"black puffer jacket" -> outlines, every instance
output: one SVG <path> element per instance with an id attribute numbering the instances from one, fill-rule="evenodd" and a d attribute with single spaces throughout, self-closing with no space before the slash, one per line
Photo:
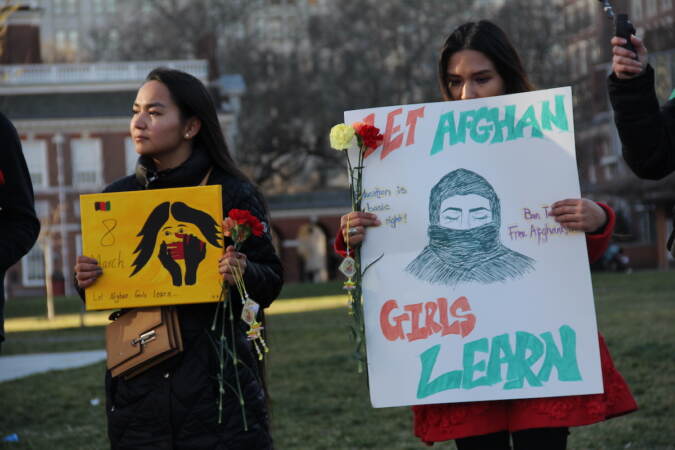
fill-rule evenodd
<path id="1" fill-rule="evenodd" d="M 259 374 L 255 352 L 245 336 L 245 324 L 239 320 L 241 305 L 236 296 L 231 303 L 240 307 L 235 311 L 237 352 L 243 364 L 239 366 L 239 377 L 243 393 L 248 431 L 244 431 L 244 422 L 238 398 L 226 387 L 222 424 L 217 424 L 217 357 L 210 332 L 215 303 L 184 305 L 177 307 L 185 351 L 129 381 L 120 378 L 111 378 L 110 373 L 106 373 L 108 432 L 112 449 L 201 449 L 216 450 L 272 448 L 264 390 Z M 194 186 L 199 184 L 212 164 L 206 152 L 195 150 L 187 161 L 179 167 L 159 173 L 153 170 L 152 162 L 140 157 L 136 175 L 123 178 L 106 187 L 105 192 L 114 192 Z M 252 236 L 242 246 L 241 252 L 247 255 L 248 263 L 244 278 L 249 294 L 263 307 L 267 307 L 279 293 L 282 283 L 282 268 L 273 248 L 269 233 L 260 238 Z M 249 210 L 262 221 L 266 219 L 262 200 L 250 184 L 230 176 L 214 165 L 207 184 L 221 184 L 223 192 L 223 210 L 225 214 L 232 208 Z M 236 386 L 233 368 L 230 364 L 225 370 L 226 384 Z"/>
<path id="2" fill-rule="evenodd" d="M 615 114 L 615 121 L 623 147 L 624 159 L 636 175 L 642 178 L 651 179 L 660 179 L 675 171 L 675 99 L 669 101 L 660 109 L 654 87 L 654 71 L 651 66 L 647 66 L 645 72 L 637 77 L 625 80 L 619 79 L 613 74 L 609 77 L 608 83 L 610 98 Z"/>
<path id="3" fill-rule="evenodd" d="M 33 198 L 33 190 L 28 170 L 22 151 L 20 139 L 15 128 L 7 118 L 0 113 L 0 347 L 4 339 L 4 291 L 2 287 L 6 271 L 31 249 L 37 239 L 40 228 L 40 223 L 35 214 Z"/>

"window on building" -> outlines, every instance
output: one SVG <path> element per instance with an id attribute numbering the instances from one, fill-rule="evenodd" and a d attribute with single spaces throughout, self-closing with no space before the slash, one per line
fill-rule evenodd
<path id="1" fill-rule="evenodd" d="M 597 181 L 596 167 L 595 164 L 590 164 L 588 167 L 588 180 L 591 184 L 595 184 Z"/>
<path id="2" fill-rule="evenodd" d="M 47 151 L 47 143 L 43 140 L 30 140 L 28 141 L 23 141 L 22 144 L 24 156 L 26 160 L 32 183 L 34 188 L 44 188 L 48 187 L 48 174 Z"/>
<path id="3" fill-rule="evenodd" d="M 82 247 L 82 238 L 81 234 L 77 234 L 74 239 L 75 239 L 75 255 L 81 255 L 83 254 Z"/>
<path id="4" fill-rule="evenodd" d="M 72 166 L 73 186 L 84 188 L 91 188 L 100 186 L 103 182 L 102 177 L 102 151 L 100 139 L 75 139 L 71 141 L 71 158 Z"/>
<path id="5" fill-rule="evenodd" d="M 573 79 L 579 78 L 580 66 L 580 62 L 578 56 L 579 47 L 578 43 L 576 44 L 572 44 L 569 49 L 570 61 L 569 59 L 572 78 Z"/>
<path id="6" fill-rule="evenodd" d="M 269 18 L 267 32 L 268 33 L 267 37 L 273 39 L 278 39 L 282 37 L 282 29 L 281 18 L 277 17 Z"/>
<path id="7" fill-rule="evenodd" d="M 583 76 L 587 75 L 588 71 L 588 56 L 587 52 L 588 42 L 584 41 L 579 43 L 578 51 L 579 51 L 578 55 L 579 59 L 579 75 Z"/>
<path id="8" fill-rule="evenodd" d="M 616 168 L 617 164 L 615 163 L 608 163 L 604 165 L 604 181 L 610 181 L 614 179 L 616 171 Z"/>
<path id="9" fill-rule="evenodd" d="M 657 13 L 657 0 L 646 0 L 645 11 L 645 16 L 648 18 L 655 16 Z"/>
<path id="10" fill-rule="evenodd" d="M 673 0 L 661 0 L 660 10 L 662 13 L 665 12 L 669 11 L 672 8 L 673 4 Z"/>
<path id="11" fill-rule="evenodd" d="M 125 140 L 125 154 L 126 170 L 126 174 L 129 175 L 135 173 L 136 165 L 139 155 L 135 150 L 135 146 L 131 137 L 127 137 Z"/>
<path id="12" fill-rule="evenodd" d="M 34 206 L 37 218 L 41 221 L 49 219 L 50 213 L 50 205 L 48 200 L 37 200 L 34 202 Z"/>
<path id="13" fill-rule="evenodd" d="M 594 18 L 598 11 L 603 11 L 598 6 L 598 2 L 595 0 L 585 0 L 587 1 L 588 15 L 588 23 L 589 27 L 594 21 Z"/>
<path id="14" fill-rule="evenodd" d="M 80 218 L 80 203 L 79 199 L 73 201 L 73 209 L 74 217 Z"/>
<path id="15" fill-rule="evenodd" d="M 631 13 L 632 17 L 632 20 L 641 20 L 643 15 L 643 11 L 642 2 L 644 0 L 633 0 L 632 4 L 632 9 Z"/>
<path id="16" fill-rule="evenodd" d="M 636 223 L 637 239 L 638 241 L 648 243 L 653 241 L 652 225 L 653 221 L 652 218 L 653 214 L 648 205 L 639 204 L 635 206 L 636 216 Z"/>
<path id="17" fill-rule="evenodd" d="M 62 30 L 58 30 L 55 34 L 55 46 L 58 50 L 62 50 L 66 48 L 66 32 Z"/>
<path id="18" fill-rule="evenodd" d="M 119 47 L 119 31 L 115 29 L 111 29 L 108 34 L 109 44 L 109 48 L 110 48 L 116 51 Z"/>
<path id="19" fill-rule="evenodd" d="M 103 0 L 93 0 L 93 3 L 92 8 L 94 12 L 94 13 L 99 14 L 103 13 Z"/>
<path id="20" fill-rule="evenodd" d="M 258 37 L 258 38 L 263 39 L 266 37 L 266 22 L 264 18 L 262 17 L 258 17 L 256 23 L 256 29 Z"/>
<path id="21" fill-rule="evenodd" d="M 117 1 L 115 0 L 107 0 L 106 2 L 106 6 L 107 12 L 111 13 L 115 13 L 117 10 Z"/>
<path id="22" fill-rule="evenodd" d="M 76 0 L 66 0 L 66 12 L 69 14 L 75 14 L 77 11 L 76 4 Z"/>
<path id="23" fill-rule="evenodd" d="M 45 278 L 44 261 L 44 253 L 40 245 L 36 244 L 21 260 L 22 284 L 25 286 L 43 286 Z"/>
<path id="24" fill-rule="evenodd" d="M 53 6 L 54 8 L 54 14 L 57 15 L 63 14 L 63 0 L 54 0 Z"/>
<path id="25" fill-rule="evenodd" d="M 68 48 L 72 50 L 77 51 L 79 48 L 79 34 L 77 30 L 70 30 L 68 33 Z"/>

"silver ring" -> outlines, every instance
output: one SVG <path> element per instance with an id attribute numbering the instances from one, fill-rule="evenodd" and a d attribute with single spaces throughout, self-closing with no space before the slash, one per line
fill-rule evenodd
<path id="1" fill-rule="evenodd" d="M 348 235 L 351 235 L 349 236 L 356 234 L 358 231 L 359 230 L 355 227 L 350 227 L 348 231 Z"/>

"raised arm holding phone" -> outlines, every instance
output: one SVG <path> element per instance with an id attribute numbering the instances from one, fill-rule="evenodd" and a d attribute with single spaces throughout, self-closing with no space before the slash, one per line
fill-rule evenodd
<path id="1" fill-rule="evenodd" d="M 675 98 L 670 100 L 660 108 L 655 91 L 654 69 L 648 64 L 648 52 L 641 39 L 634 36 L 630 37 L 635 53 L 623 47 L 626 43 L 625 39 L 615 36 L 611 41 L 613 48 L 612 73 L 609 78 L 608 86 L 611 103 L 615 114 L 615 121 L 622 144 L 624 160 L 639 178 L 660 179 L 675 171 Z"/>

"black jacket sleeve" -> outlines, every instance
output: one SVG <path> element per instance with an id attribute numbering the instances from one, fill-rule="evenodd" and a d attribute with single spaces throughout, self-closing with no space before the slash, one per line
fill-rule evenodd
<path id="1" fill-rule="evenodd" d="M 615 115 L 615 121 L 623 147 L 624 159 L 635 174 L 642 178 L 651 179 L 660 179 L 675 171 L 675 99 L 668 102 L 660 109 L 654 87 L 654 71 L 649 65 L 643 74 L 635 78 L 624 80 L 618 79 L 613 73 L 609 78 L 608 84 L 610 99 Z"/>
<path id="2" fill-rule="evenodd" d="M 14 126 L 0 113 L 0 291 L 1 291 L 5 272 L 32 248 L 38 236 L 40 228 L 40 223 L 35 214 L 33 190 L 25 160 L 22 152 L 20 140 Z M 0 341 L 4 340 L 4 293 L 0 292 Z"/>
<path id="3" fill-rule="evenodd" d="M 240 191 L 235 202 L 235 208 L 248 210 L 265 224 L 265 231 L 262 237 L 250 236 L 242 245 L 241 252 L 247 256 L 247 268 L 244 274 L 244 281 L 248 292 L 252 299 L 259 303 L 263 307 L 268 307 L 279 294 L 283 283 L 283 272 L 281 263 L 272 243 L 269 223 L 265 210 L 262 197 L 251 185 L 246 184 Z M 226 216 L 228 211 L 223 211 Z"/>
<path id="4" fill-rule="evenodd" d="M 3 148 L 0 152 L 0 199 L 0 270 L 2 274 L 32 248 L 38 236 L 40 228 L 40 223 L 35 214 L 33 189 L 17 132 L 7 119 L 0 115 L 0 142 Z"/>

